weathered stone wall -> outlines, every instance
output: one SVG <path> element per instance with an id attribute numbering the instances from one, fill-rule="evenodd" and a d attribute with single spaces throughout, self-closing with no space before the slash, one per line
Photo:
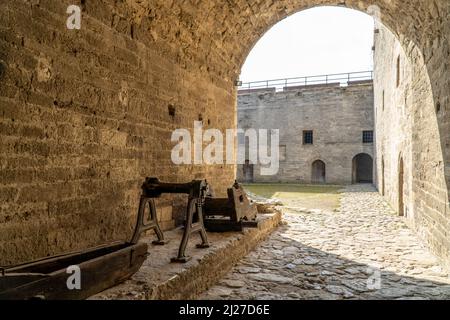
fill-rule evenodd
<path id="1" fill-rule="evenodd" d="M 315 161 L 320 160 L 325 163 L 325 182 L 332 184 L 352 184 L 352 174 L 353 158 L 359 154 L 366 153 L 373 158 L 374 154 L 373 144 L 363 144 L 363 131 L 374 131 L 374 119 L 373 84 L 371 81 L 364 83 L 351 83 L 346 87 L 324 85 L 293 88 L 278 92 L 274 90 L 263 92 L 259 91 L 253 92 L 249 91 L 238 94 L 238 128 L 246 130 L 250 128 L 257 129 L 278 129 L 280 133 L 280 153 L 282 157 L 278 174 L 270 176 L 261 175 L 259 163 L 254 165 L 254 182 L 288 182 L 313 183 L 313 165 Z M 303 134 L 303 130 L 313 130 L 313 145 L 303 145 Z M 243 173 L 243 166 L 239 165 L 237 169 L 238 179 L 245 180 Z"/>
<path id="2" fill-rule="evenodd" d="M 445 177 L 445 145 L 441 144 L 449 137 L 449 131 L 440 133 L 438 119 L 448 121 L 448 111 L 444 110 L 438 101 L 434 103 L 433 93 L 424 70 L 418 67 L 418 63 L 422 58 L 416 48 L 410 47 L 405 50 L 400 41 L 384 25 L 378 25 L 375 37 L 375 103 L 377 140 L 376 144 L 378 188 L 392 206 L 400 215 L 404 215 L 409 225 L 416 230 L 423 239 L 428 242 L 434 251 L 448 263 L 450 255 L 450 236 L 448 232 L 450 224 L 447 187 Z M 401 161 L 403 161 L 403 179 L 401 172 Z M 442 114 L 446 114 L 447 120 L 442 119 Z"/>
<path id="3" fill-rule="evenodd" d="M 411 86 L 413 81 L 411 64 L 400 43 L 390 31 L 381 25 L 377 25 L 375 35 L 375 49 L 374 59 L 375 73 L 376 131 L 377 182 L 379 190 L 396 210 L 400 212 L 399 181 L 400 165 L 402 160 L 404 167 L 404 210 L 403 214 L 408 217 L 413 217 L 412 180 L 413 173 L 412 160 L 412 136 L 413 114 L 411 108 L 411 101 L 412 97 Z"/>

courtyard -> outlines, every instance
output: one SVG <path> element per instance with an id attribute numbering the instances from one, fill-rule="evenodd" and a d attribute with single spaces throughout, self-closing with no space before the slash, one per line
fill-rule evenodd
<path id="1" fill-rule="evenodd" d="M 386 203 L 372 185 L 361 184 L 345 187 L 308 187 L 281 185 L 276 192 L 276 185 L 265 186 L 261 185 L 247 187 L 251 192 L 255 192 L 259 196 L 277 197 L 283 205 L 279 207 L 284 213 L 284 224 L 254 251 L 242 260 L 217 284 L 199 298 L 204 299 L 380 299 L 450 299 L 450 275 L 442 269 L 439 262 L 405 224 L 403 220 Z M 328 203 L 335 202 L 338 196 L 340 204 L 337 208 L 329 207 L 311 208 L 311 199 L 321 199 L 320 204 L 327 203 L 326 198 L 334 199 Z"/>

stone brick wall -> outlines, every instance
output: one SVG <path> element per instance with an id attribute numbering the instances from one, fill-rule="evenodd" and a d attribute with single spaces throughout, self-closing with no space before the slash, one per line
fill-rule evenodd
<path id="1" fill-rule="evenodd" d="M 283 159 L 280 163 L 280 168 L 277 175 L 269 176 L 260 175 L 260 164 L 254 165 L 254 182 L 288 182 L 313 183 L 313 165 L 315 161 L 320 160 L 325 163 L 325 182 L 332 184 L 352 184 L 353 158 L 359 154 L 364 153 L 374 157 L 373 144 L 363 144 L 363 131 L 374 131 L 374 117 L 373 86 L 372 82 L 358 84 L 351 84 L 347 87 L 333 86 L 309 86 L 301 88 L 290 88 L 284 91 L 269 90 L 265 92 L 242 91 L 238 95 L 238 127 L 244 129 L 280 129 L 280 143 Z M 313 145 L 303 145 L 303 134 L 305 130 L 313 130 Z M 239 165 L 237 172 L 238 179 L 245 180 L 243 173 L 243 166 Z"/>

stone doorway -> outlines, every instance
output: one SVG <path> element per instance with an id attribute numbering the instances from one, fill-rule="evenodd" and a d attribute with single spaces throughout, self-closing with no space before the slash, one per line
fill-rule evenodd
<path id="1" fill-rule="evenodd" d="M 352 179 L 353 183 L 373 183 L 373 158 L 367 154 L 363 153 L 359 154 L 353 158 L 353 175 Z"/>
<path id="2" fill-rule="evenodd" d="M 326 166 L 324 162 L 320 160 L 317 160 L 313 162 L 312 167 L 312 183 L 315 184 L 322 184 L 326 183 Z"/>

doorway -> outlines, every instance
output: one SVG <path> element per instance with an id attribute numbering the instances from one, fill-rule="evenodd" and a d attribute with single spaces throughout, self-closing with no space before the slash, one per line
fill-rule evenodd
<path id="1" fill-rule="evenodd" d="M 373 183 L 373 158 L 367 154 L 363 153 L 359 154 L 353 158 L 353 172 L 352 183 Z"/>
<path id="2" fill-rule="evenodd" d="M 326 166 L 324 162 L 320 160 L 317 160 L 313 162 L 312 167 L 312 183 L 317 184 L 322 184 L 326 183 Z"/>

